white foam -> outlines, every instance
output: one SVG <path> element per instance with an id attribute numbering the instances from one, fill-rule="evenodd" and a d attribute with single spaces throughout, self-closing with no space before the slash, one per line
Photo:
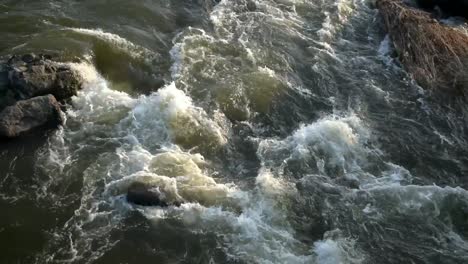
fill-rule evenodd
<path id="1" fill-rule="evenodd" d="M 387 34 L 380 44 L 378 49 L 378 53 L 382 56 L 386 56 L 390 55 L 393 51 L 392 43 L 389 35 Z"/>
<path id="2" fill-rule="evenodd" d="M 260 197 L 252 197 L 251 203 L 250 207 L 244 208 L 241 214 L 237 215 L 223 211 L 211 209 L 204 210 L 200 217 L 199 224 L 207 224 L 212 221 L 216 224 L 211 227 L 221 227 L 221 229 L 215 231 L 222 233 L 227 244 L 226 253 L 234 259 L 241 259 L 250 263 L 311 263 L 313 257 L 311 252 L 300 242 L 294 239 L 294 233 L 290 227 L 283 213 L 278 212 L 270 202 L 264 200 Z"/>
<path id="3" fill-rule="evenodd" d="M 102 29 L 73 28 L 66 28 L 66 29 L 77 33 L 94 37 L 106 42 L 110 44 L 114 47 L 124 51 L 133 57 L 143 59 L 149 61 L 157 56 L 154 52 L 148 49 L 135 44 L 128 40 L 116 34 L 103 31 Z"/>
<path id="4" fill-rule="evenodd" d="M 329 239 L 328 239 L 324 241 L 315 242 L 314 244 L 315 246 L 314 250 L 317 255 L 317 263 L 320 264 L 340 264 L 345 263 L 341 254 L 341 250 L 339 247 L 337 242 Z"/>
<path id="5" fill-rule="evenodd" d="M 220 125 L 209 118 L 202 108 L 194 106 L 192 100 L 181 90 L 177 89 L 173 82 L 169 85 L 160 89 L 155 93 L 149 96 L 141 96 L 127 118 L 121 124 L 123 130 L 128 131 L 129 134 L 136 137 L 144 146 L 151 148 L 173 142 L 187 148 L 215 148 L 224 145 L 227 141 L 225 137 L 226 132 Z"/>
<path id="6" fill-rule="evenodd" d="M 262 169 L 259 173 L 259 174 L 256 178 L 256 183 L 264 193 L 267 193 L 272 196 L 279 195 L 281 195 L 287 192 L 288 183 L 283 180 L 280 178 L 274 177 L 274 176 L 270 171 L 264 170 Z"/>
<path id="7" fill-rule="evenodd" d="M 87 63 L 73 63 L 69 65 L 73 68 L 72 69 L 78 72 L 84 81 L 83 90 L 79 91 L 78 95 L 72 99 L 73 108 L 68 111 L 68 115 L 81 120 L 83 122 L 93 122 L 114 124 L 120 120 L 118 119 L 123 117 L 129 109 L 135 105 L 136 100 L 130 97 L 128 94 L 111 89 L 108 82 L 103 78 L 91 64 Z"/>
<path id="8" fill-rule="evenodd" d="M 196 233 L 214 232 L 223 236 L 226 245 L 225 252 L 233 259 L 256 263 L 290 263 L 294 264 L 311 263 L 314 257 L 310 248 L 294 238 L 294 232 L 288 222 L 287 216 L 277 205 L 287 198 L 283 196 L 290 192 L 291 186 L 287 183 L 275 178 L 267 172 L 262 172 L 257 178 L 258 193 L 243 192 L 233 187 L 227 196 L 235 200 L 239 210 L 226 210 L 225 202 L 211 205 L 203 202 L 198 203 L 193 201 L 184 204 L 179 208 L 171 208 L 167 211 L 156 208 L 143 208 L 143 213 L 150 219 L 154 221 L 172 217 L 182 220 L 187 228 Z M 199 173 L 199 166 L 194 163 L 204 164 L 203 160 L 195 161 L 176 166 L 175 170 L 162 165 L 156 169 L 157 173 L 161 173 L 177 175 L 187 174 L 187 169 L 195 174 Z M 146 175 L 141 177 L 150 177 L 145 180 L 155 180 L 155 175 L 150 176 Z M 179 191 L 182 186 L 178 185 L 179 180 L 176 175 L 175 180 Z M 183 160 L 189 157 L 184 155 L 179 157 Z M 189 186 L 198 186 L 190 182 Z M 198 197 L 197 201 L 204 201 Z M 210 186 L 205 184 L 203 188 Z"/>
<path id="9" fill-rule="evenodd" d="M 317 161 L 323 172 L 325 166 L 337 166 L 347 170 L 359 167 L 359 162 L 367 151 L 364 145 L 368 137 L 368 132 L 357 117 L 328 117 L 300 128 L 284 140 L 268 139 L 260 142 L 259 155 L 263 166 L 256 179 L 256 187 L 251 191 L 242 191 L 232 184 L 218 182 L 213 176 L 215 172 L 198 152 L 205 154 L 224 146 L 227 142 L 228 133 L 222 123 L 224 119 L 216 110 L 209 113 L 195 104 L 186 92 L 179 89 L 174 82 L 150 95 L 132 99 L 128 94 L 110 89 L 109 85 L 90 65 L 78 64 L 73 66 L 85 79 L 85 88 L 73 101 L 74 108 L 69 114 L 71 119 L 81 121 L 84 126 L 80 132 L 91 137 L 100 132 L 104 132 L 103 141 L 118 139 L 121 146 L 99 156 L 85 171 L 82 204 L 70 224 L 74 224 L 83 231 L 71 247 L 82 253 L 90 250 L 89 240 L 106 237 L 128 210 L 135 210 L 125 202 L 124 195 L 131 183 L 139 181 L 164 193 L 168 201 L 186 201 L 180 208 L 139 208 L 148 218 L 157 221 L 170 217 L 182 220 L 192 232 L 214 232 L 223 236 L 227 255 L 251 263 L 312 263 L 317 256 L 318 263 L 346 263 L 347 258 L 341 242 L 329 239 L 316 243 L 314 248 L 296 239 L 294 230 L 288 220 L 288 212 L 283 210 L 290 201 L 289 196 L 296 193 L 295 186 L 282 175 L 276 166 L 267 163 L 271 160 L 285 161 L 269 155 L 281 155 L 278 151 L 287 153 L 286 159 L 307 159 L 314 155 L 322 158 Z M 217 40 L 199 29 L 196 34 L 184 36 L 171 52 L 173 58 L 172 75 L 175 80 L 187 74 L 184 63 L 193 63 L 199 61 L 198 56 L 188 57 L 210 51 L 201 45 L 189 50 L 190 41 L 214 41 L 230 43 L 223 39 Z M 301 32 L 302 22 L 295 12 L 286 12 L 266 1 L 260 1 L 259 6 L 264 13 L 253 19 L 260 19 L 281 24 L 291 36 L 306 38 Z M 211 18 L 222 37 L 228 39 L 238 32 L 250 29 L 249 24 L 239 25 L 229 1 L 222 1 L 215 9 Z M 116 35 L 99 30 L 71 29 L 75 32 L 99 38 L 136 56 L 144 56 L 150 52 Z M 277 79 L 275 69 L 266 67 L 254 67 L 260 74 Z M 253 48 L 246 46 L 243 51 L 252 58 Z M 103 182 L 104 193 L 95 192 Z M 53 157 L 54 163 L 60 163 L 60 157 Z"/>
<path id="10" fill-rule="evenodd" d="M 317 31 L 317 35 L 319 36 L 321 42 L 326 43 L 332 42 L 336 35 L 347 22 L 350 16 L 354 11 L 355 7 L 354 5 L 354 1 L 344 0 L 338 0 L 331 6 L 323 9 L 326 11 L 323 11 L 325 18 L 322 24 L 322 28 Z"/>
<path id="11" fill-rule="evenodd" d="M 358 182 L 361 189 L 368 189 L 380 186 L 402 185 L 411 184 L 412 176 L 410 172 L 404 168 L 389 162 L 384 162 L 379 158 L 383 155 L 380 150 L 369 145 L 370 135 L 366 127 L 358 117 L 353 115 L 347 117 L 329 116 L 308 125 L 303 125 L 290 136 L 282 140 L 274 139 L 265 139 L 260 142 L 257 154 L 262 163 L 262 171 L 268 171 L 280 178 L 291 161 L 307 170 L 302 173 L 307 173 L 325 175 L 331 178 L 342 177 L 353 182 Z M 382 170 L 369 172 L 367 167 L 370 162 L 374 163 L 380 161 Z"/>
<path id="12" fill-rule="evenodd" d="M 322 147 L 325 149 L 331 153 L 336 152 L 341 153 L 349 149 L 358 144 L 359 136 L 353 129 L 350 124 L 346 122 L 347 120 L 357 123 L 361 121 L 355 117 L 350 118 L 352 119 L 341 119 L 336 120 L 330 119 L 324 119 L 307 126 L 303 126 L 294 133 L 289 139 L 296 152 L 300 153 L 304 152 L 305 147 L 311 144 L 320 144 L 323 142 L 330 145 Z"/>
<path id="13" fill-rule="evenodd" d="M 393 43 L 389 35 L 387 34 L 383 40 L 381 42 L 378 48 L 378 55 L 383 62 L 388 66 L 398 69 L 400 67 L 399 64 L 395 63 L 395 59 L 392 56 L 394 55 L 395 49 L 393 45 Z"/>
<path id="14" fill-rule="evenodd" d="M 365 256 L 361 253 L 356 250 L 355 241 L 350 239 L 346 239 L 335 235 L 333 238 L 330 237 L 320 241 L 314 242 L 314 252 L 316 255 L 316 264 L 356 264 L 365 263 Z M 335 233 L 339 230 L 335 230 L 330 232 L 329 232 L 325 235 L 326 237 L 330 236 L 328 233 Z"/>
<path id="15" fill-rule="evenodd" d="M 174 37 L 173 42 L 176 44 L 171 48 L 170 53 L 172 61 L 171 69 L 171 76 L 174 81 L 189 73 L 186 72 L 187 60 L 192 63 L 194 62 L 191 57 L 197 57 L 197 61 L 207 52 L 205 47 L 201 45 L 197 46 L 193 46 L 194 43 L 203 42 L 213 43 L 217 40 L 206 33 L 203 29 L 194 28 L 190 28 L 186 31 L 181 32 Z"/>
<path id="16" fill-rule="evenodd" d="M 270 139 L 262 141 L 258 149 L 258 155 L 263 160 L 272 160 L 276 159 L 271 156 L 278 152 L 282 152 L 286 153 L 285 159 L 307 159 L 314 156 L 317 160 L 317 165 L 322 173 L 326 173 L 323 169 L 327 166 L 338 167 L 345 171 L 350 168 L 357 166 L 356 161 L 364 154 L 365 150 L 361 144 L 367 140 L 368 132 L 361 124 L 361 120 L 354 116 L 342 118 L 332 116 L 317 121 L 309 125 L 303 125 L 290 136 L 285 139 L 280 141 Z"/>

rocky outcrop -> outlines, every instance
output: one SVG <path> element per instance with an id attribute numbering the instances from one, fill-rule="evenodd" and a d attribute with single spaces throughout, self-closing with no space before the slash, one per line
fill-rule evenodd
<path id="1" fill-rule="evenodd" d="M 147 206 L 155 206 L 166 207 L 170 205 L 180 206 L 180 202 L 174 202 L 171 204 L 165 201 L 165 195 L 156 188 L 152 187 L 140 182 L 133 182 L 130 186 L 127 192 L 127 201 L 134 204 L 138 205 Z"/>
<path id="2" fill-rule="evenodd" d="M 22 133 L 41 127 L 55 127 L 63 122 L 60 112 L 60 105 L 58 101 L 63 102 L 75 95 L 82 86 L 82 80 L 79 74 L 74 71 L 69 65 L 57 62 L 52 60 L 51 56 L 28 54 L 21 56 L 13 56 L 6 61 L 0 61 L 0 137 L 6 137 L 10 138 L 19 136 Z"/>
<path id="3" fill-rule="evenodd" d="M 36 96 L 40 96 L 48 94 L 52 94 L 59 101 L 65 100 L 77 94 L 77 91 L 81 88 L 82 82 L 78 74 L 73 71 L 70 66 L 52 61 L 50 57 L 44 55 L 38 56 L 31 54 L 20 56 L 14 56 L 10 58 L 7 64 L 7 68 L 10 88 L 18 99 L 28 99 Z"/>
<path id="4" fill-rule="evenodd" d="M 16 102 L 14 105 L 6 107 L 0 114 L 0 137 L 5 137 L 9 138 L 16 137 L 22 133 L 40 127 L 48 126 L 51 127 L 56 127 L 64 122 L 61 112 L 60 106 L 54 96 L 50 95 L 46 95 Z"/>
<path id="5" fill-rule="evenodd" d="M 397 52 L 400 60 L 405 68 L 421 86 L 458 95 L 464 95 L 467 99 L 468 91 L 468 36 L 463 32 L 449 26 L 441 23 L 433 18 L 431 13 L 406 5 L 402 0 L 377 0 L 377 6 L 384 20 L 387 29 Z"/>

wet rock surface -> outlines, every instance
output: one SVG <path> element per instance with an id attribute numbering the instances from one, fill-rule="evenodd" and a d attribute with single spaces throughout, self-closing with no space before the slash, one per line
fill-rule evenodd
<path id="1" fill-rule="evenodd" d="M 16 101 L 15 96 L 12 89 L 10 89 L 9 82 L 9 78 L 8 69 L 7 65 L 5 61 L 0 61 L 0 111 L 7 106 L 10 105 L 14 104 Z"/>
<path id="2" fill-rule="evenodd" d="M 74 96 L 82 87 L 82 79 L 69 65 L 54 61 L 50 55 L 43 55 L 27 54 L 20 56 L 16 55 L 11 57 L 7 60 L 0 61 L 0 137 L 5 137 L 10 138 L 19 136 L 22 133 L 41 127 L 55 127 L 63 122 L 60 112 L 61 106 L 59 102 L 64 102 Z"/>
<path id="3" fill-rule="evenodd" d="M 68 65 L 52 61 L 50 56 L 44 55 L 37 56 L 33 54 L 20 56 L 14 56 L 9 59 L 6 68 L 8 71 L 9 86 L 18 99 L 28 99 L 37 96 L 51 94 L 55 96 L 57 100 L 64 100 L 76 95 L 82 84 L 81 79 Z"/>
<path id="4" fill-rule="evenodd" d="M 6 107 L 0 114 L 0 137 L 12 138 L 18 136 L 22 133 L 40 127 L 56 127 L 59 125 L 63 124 L 63 118 L 61 113 L 60 106 L 54 96 L 50 95 L 46 95 L 16 102 L 14 105 Z"/>
<path id="5" fill-rule="evenodd" d="M 127 194 L 127 201 L 134 204 L 144 206 L 155 206 L 166 207 L 171 205 L 180 206 L 180 202 L 168 203 L 165 199 L 165 195 L 156 188 L 152 187 L 140 182 L 134 182 L 129 188 Z"/>

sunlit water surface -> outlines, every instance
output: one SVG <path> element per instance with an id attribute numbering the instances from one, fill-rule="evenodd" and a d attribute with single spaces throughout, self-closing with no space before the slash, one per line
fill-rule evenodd
<path id="1" fill-rule="evenodd" d="M 372 2 L 355 0 L 166 0 L 63 0 L 53 1 L 0 0 L 0 56 L 30 52 L 54 54 L 71 65 L 85 80 L 84 88 L 68 107 L 66 124 L 58 131 L 28 135 L 18 140 L 0 142 L 0 263 L 342 263 L 468 263 L 468 111 L 466 102 L 422 89 L 411 80 L 392 56 L 393 49 Z M 181 207 L 138 207 L 125 202 L 127 187 L 136 180 L 157 188 L 171 201 L 185 201 Z"/>

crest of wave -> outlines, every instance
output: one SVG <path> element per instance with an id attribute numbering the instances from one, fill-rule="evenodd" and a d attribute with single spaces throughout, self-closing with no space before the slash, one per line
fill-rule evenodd
<path id="1" fill-rule="evenodd" d="M 362 187 L 368 187 L 376 185 L 392 183 L 398 184 L 402 182 L 408 183 L 412 180 L 409 172 L 400 166 L 382 160 L 383 153 L 376 147 L 372 145 L 370 134 L 361 119 L 353 115 L 347 117 L 329 116 L 308 125 L 303 125 L 290 136 L 284 139 L 267 139 L 260 142 L 257 153 L 264 167 L 272 171 L 279 177 L 290 177 L 301 178 L 305 175 L 323 175 L 336 180 L 346 179 L 344 180 L 355 182 Z M 286 172 L 295 172 L 295 175 L 284 175 Z"/>
<path id="2" fill-rule="evenodd" d="M 173 142 L 181 146 L 189 149 L 196 148 L 205 151 L 217 149 L 226 143 L 225 135 L 228 131 L 217 122 L 211 120 L 203 109 L 198 107 L 194 106 L 192 100 L 181 90 L 177 89 L 174 82 L 149 96 L 143 96 L 139 98 L 139 102 L 130 112 L 127 118 L 122 121 L 119 128 L 125 133 L 136 138 L 144 146 L 151 149 L 167 142 Z"/>

